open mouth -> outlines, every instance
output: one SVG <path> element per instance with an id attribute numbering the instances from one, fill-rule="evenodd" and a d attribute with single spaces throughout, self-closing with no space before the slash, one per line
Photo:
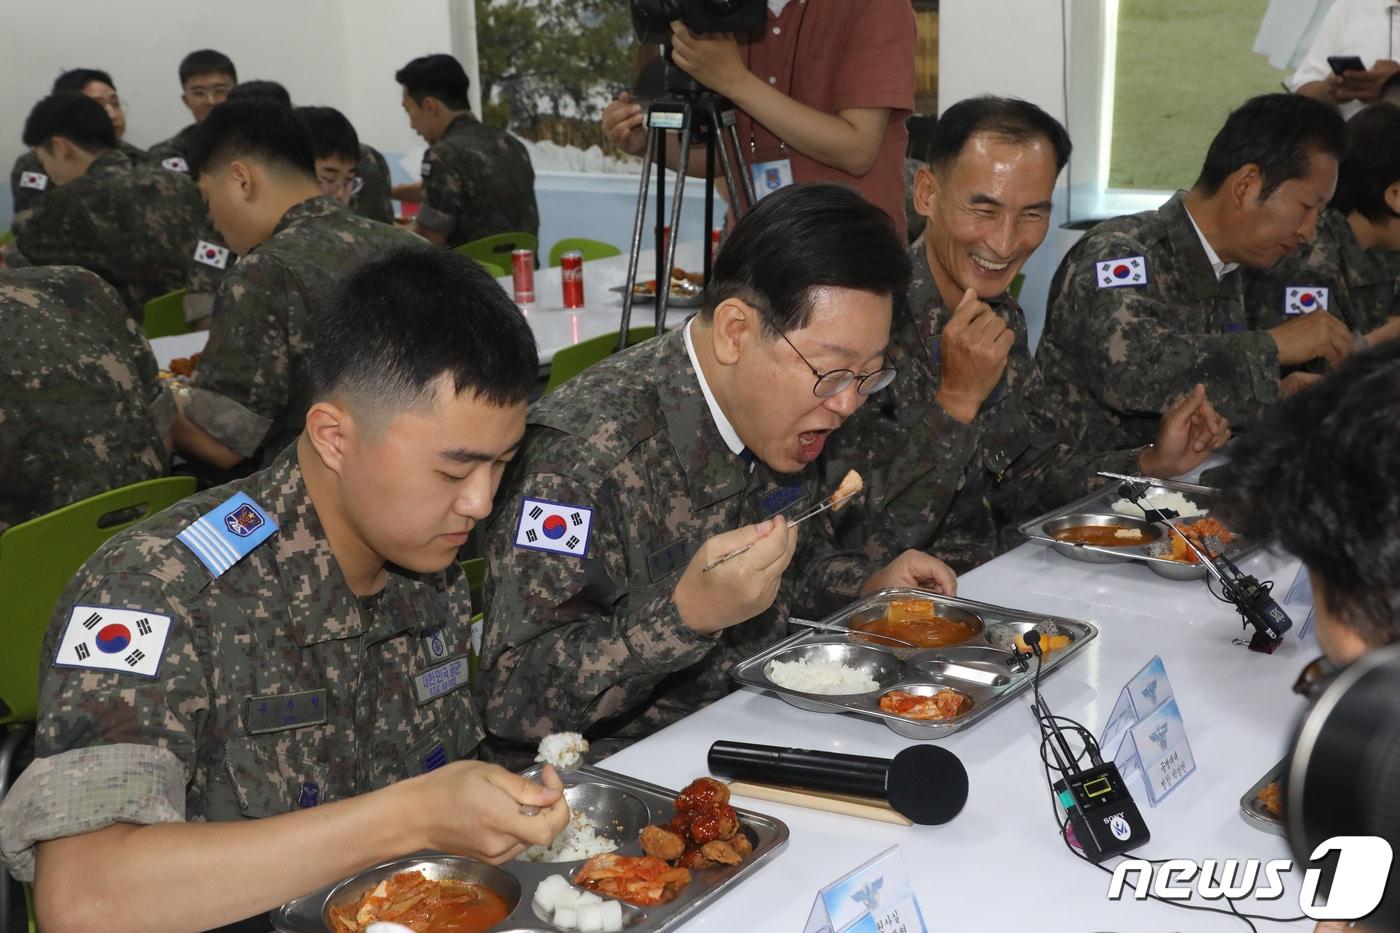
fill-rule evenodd
<path id="1" fill-rule="evenodd" d="M 1011 265 L 1010 261 L 997 263 L 983 258 L 974 254 L 969 254 L 969 258 L 976 267 L 984 272 L 995 273 L 1003 272 Z"/>
<path id="2" fill-rule="evenodd" d="M 800 432 L 798 436 L 799 446 L 799 458 L 804 462 L 810 462 L 816 459 L 823 450 L 826 438 L 830 433 L 830 428 L 821 430 Z"/>

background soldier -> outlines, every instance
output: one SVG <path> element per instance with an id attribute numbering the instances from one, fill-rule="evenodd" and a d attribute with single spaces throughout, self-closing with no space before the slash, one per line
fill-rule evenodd
<path id="1" fill-rule="evenodd" d="M 539 218 L 534 189 L 534 172 L 525 146 L 505 132 L 488 128 L 470 113 L 467 95 L 470 81 L 459 63 L 451 55 L 437 54 L 414 59 L 397 72 L 394 79 L 403 87 L 402 103 L 413 129 L 430 145 L 422 165 L 421 195 L 410 188 L 399 193 L 402 198 L 423 201 L 415 220 L 415 231 L 434 243 L 454 246 L 487 236 L 510 232 L 538 233 Z"/>
<path id="2" fill-rule="evenodd" d="M 1332 107 L 1309 98 L 1274 93 L 1253 98 L 1234 111 L 1211 143 L 1199 178 L 1190 192 L 1180 192 L 1158 210 L 1107 221 L 1089 232 L 1067 253 L 1052 282 L 1045 331 L 1035 354 L 1047 385 L 1039 404 L 1046 417 L 1065 419 L 1071 440 L 1084 450 L 1107 451 L 1147 444 L 1158 429 L 1161 400 L 1203 383 L 1214 406 L 1237 427 L 1254 422 L 1298 382 L 1280 383 L 1280 368 L 1320 357 L 1336 363 L 1355 345 L 1346 327 L 1326 313 L 1304 316 L 1267 331 L 1249 331 L 1238 265 L 1266 269 L 1314 235 L 1318 214 L 1332 195 L 1344 142 L 1344 122 Z"/>
<path id="3" fill-rule="evenodd" d="M 0 530 L 106 490 L 162 476 L 167 466 L 169 432 L 174 416 L 173 401 L 158 383 L 156 360 L 115 291 L 94 274 L 76 267 L 47 266 L 0 271 L 0 329 L 6 336 L 7 365 L 0 372 Z"/>
<path id="4" fill-rule="evenodd" d="M 85 95 L 66 93 L 47 97 L 36 105 L 26 120 L 23 137 L 57 187 L 16 220 L 16 246 L 29 262 L 37 265 L 68 264 L 83 266 L 102 276 L 120 292 L 137 321 L 146 301 L 184 285 L 205 208 L 189 179 L 147 164 L 135 166 L 117 146 L 113 124 L 101 105 Z"/>
<path id="5" fill-rule="evenodd" d="M 195 120 L 173 136 L 150 147 L 149 154 L 151 159 L 169 170 L 188 174 L 195 133 L 199 126 L 213 109 L 224 101 L 237 82 L 236 68 L 228 56 L 214 50 L 204 49 L 189 53 L 180 63 L 178 73 L 182 89 L 181 100 Z"/>
<path id="6" fill-rule="evenodd" d="M 226 470 L 251 457 L 268 463 L 301 431 L 311 385 L 307 360 L 318 330 L 317 323 L 335 282 L 350 270 L 399 246 L 422 242 L 405 231 L 362 218 L 320 193 L 309 136 L 290 108 L 268 99 L 250 99 L 222 104 L 204 122 L 195 148 L 193 168 L 215 224 L 241 258 L 224 280 L 215 303 L 212 333 L 190 390 L 175 428 L 175 447 Z"/>

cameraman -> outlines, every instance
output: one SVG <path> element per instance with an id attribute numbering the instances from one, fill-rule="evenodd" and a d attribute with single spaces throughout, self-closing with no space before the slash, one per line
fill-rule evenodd
<path id="1" fill-rule="evenodd" d="M 869 0 L 860 4 L 838 0 L 768 0 L 768 17 L 761 33 L 695 35 L 680 21 L 672 22 L 673 61 L 682 71 L 735 105 L 742 158 L 754 176 L 757 197 L 789 183 L 820 180 L 840 182 L 854 187 L 891 217 L 901 238 L 906 234 L 903 167 L 907 136 L 905 121 L 913 105 L 916 30 L 911 5 L 905 0 Z M 622 150 L 640 156 L 646 149 L 645 108 L 625 91 L 603 111 L 602 130 Z M 694 148 L 686 170 L 690 175 L 704 176 L 704 147 Z M 674 169 L 678 155 L 673 143 L 668 149 L 668 161 Z"/>

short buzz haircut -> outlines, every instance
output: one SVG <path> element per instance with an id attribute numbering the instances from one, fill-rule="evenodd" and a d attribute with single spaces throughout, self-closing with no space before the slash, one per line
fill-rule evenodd
<path id="1" fill-rule="evenodd" d="M 537 383 L 538 359 L 533 333 L 516 304 L 481 266 L 459 253 L 428 246 L 408 246 L 360 267 L 341 280 L 317 328 L 327 338 L 315 341 L 310 364 L 314 400 L 341 399 L 353 409 L 368 411 L 367 422 L 386 426 L 395 414 L 432 406 L 434 385 L 444 374 L 450 378 L 456 394 L 472 393 L 488 404 L 501 407 L 524 403 Z"/>
<path id="2" fill-rule="evenodd" d="M 1341 161 L 1345 146 L 1345 122 L 1335 107 L 1302 95 L 1277 93 L 1254 96 L 1232 112 L 1210 145 L 1195 188 L 1206 196 L 1215 195 L 1231 174 L 1252 163 L 1260 172 L 1262 185 L 1258 200 L 1262 202 L 1288 180 L 1306 178 L 1311 170 L 1311 158 L 1318 154 L 1330 155 Z"/>
<path id="3" fill-rule="evenodd" d="M 357 133 L 348 119 L 337 109 L 326 106 L 304 106 L 296 109 L 297 115 L 307 130 L 316 160 L 338 156 L 358 163 L 360 148 Z"/>
<path id="4" fill-rule="evenodd" d="M 757 309 L 765 335 L 772 339 L 805 326 L 810 319 L 812 290 L 824 287 L 853 289 L 894 297 L 903 296 L 911 275 L 911 263 L 889 216 L 850 187 L 833 183 L 816 182 L 791 185 L 766 196 L 737 223 L 715 260 L 700 317 L 711 320 L 715 310 L 726 299 L 736 298 Z"/>
<path id="5" fill-rule="evenodd" d="M 1354 355 L 1322 381 L 1282 402 L 1265 429 L 1240 437 L 1220 484 L 1222 491 L 1221 514 L 1235 531 L 1256 542 L 1272 541 L 1299 558 L 1321 583 L 1321 597 L 1329 612 L 1373 648 L 1400 640 L 1400 477 L 1400 341 L 1394 340 Z"/>
<path id="6" fill-rule="evenodd" d="M 1344 213 L 1355 212 L 1373 222 L 1386 223 L 1400 216 L 1386 201 L 1386 190 L 1400 179 L 1400 106 L 1385 100 L 1366 106 L 1347 123 L 1347 151 L 1341 162 L 1336 193 L 1330 206 Z"/>
<path id="7" fill-rule="evenodd" d="M 270 99 L 289 107 L 292 106 L 291 96 L 286 87 L 279 82 L 270 80 L 255 79 L 236 84 L 230 91 L 227 100 L 244 100 L 259 97 Z"/>
<path id="8" fill-rule="evenodd" d="M 420 107 L 428 97 L 436 98 L 441 104 L 451 110 L 469 110 L 469 79 L 461 64 L 452 55 L 438 53 L 415 58 L 396 72 L 395 79 Z"/>
<path id="9" fill-rule="evenodd" d="M 109 73 L 103 70 L 88 68 L 77 68 L 64 71 L 55 78 L 51 90 L 54 95 L 67 92 L 83 92 L 87 85 L 94 82 L 103 82 L 115 90 L 116 86 Z"/>
<path id="10" fill-rule="evenodd" d="M 192 177 L 217 169 L 235 159 L 247 159 L 276 169 L 315 177 L 315 166 L 311 143 L 305 129 L 290 107 L 267 98 L 254 97 L 245 100 L 227 101 L 213 108 L 203 123 L 196 130 L 189 160 Z"/>
<path id="11" fill-rule="evenodd" d="M 1070 137 L 1061 123 L 1035 104 L 1020 99 L 984 95 L 959 101 L 946 110 L 929 132 L 925 151 L 927 164 L 936 171 L 943 171 L 955 162 L 972 136 L 978 133 L 988 133 L 1014 143 L 1028 143 L 1040 140 L 1047 142 L 1053 150 L 1057 173 L 1067 164 L 1072 148 Z"/>
<path id="12" fill-rule="evenodd" d="M 204 49 L 189 53 L 180 62 L 178 72 L 182 88 L 194 77 L 207 74 L 225 74 L 236 84 L 238 79 L 236 69 L 231 59 L 223 53 L 210 49 Z"/>
<path id="13" fill-rule="evenodd" d="M 36 104 L 25 121 L 22 137 L 24 146 L 49 148 L 54 137 L 63 137 L 90 154 L 117 147 L 115 130 L 111 120 L 103 106 L 93 99 L 75 91 L 47 96 Z"/>

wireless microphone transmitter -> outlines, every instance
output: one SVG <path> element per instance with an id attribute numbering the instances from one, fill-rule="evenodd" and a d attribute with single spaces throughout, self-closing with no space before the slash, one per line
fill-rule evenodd
<path id="1" fill-rule="evenodd" d="M 1077 771 L 1052 784 L 1058 800 L 1065 813 L 1075 837 L 1086 858 L 1097 863 L 1149 842 L 1150 833 L 1115 764 L 1108 761 Z"/>

